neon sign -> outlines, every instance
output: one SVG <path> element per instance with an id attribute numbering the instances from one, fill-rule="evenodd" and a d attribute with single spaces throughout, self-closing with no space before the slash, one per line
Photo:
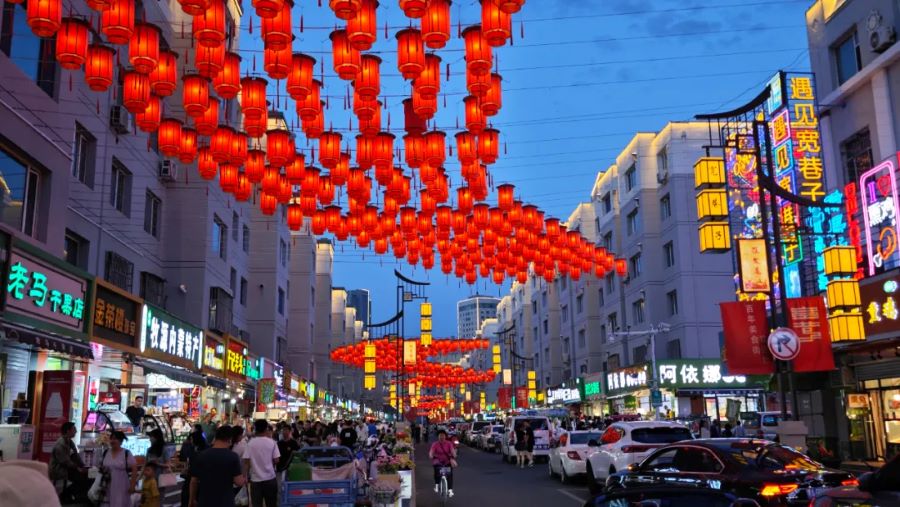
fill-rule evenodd
<path id="1" fill-rule="evenodd" d="M 202 365 L 201 343 L 202 331 L 183 322 L 171 315 L 157 308 L 144 304 L 142 308 L 142 320 L 140 340 L 140 349 L 143 354 L 161 361 L 174 362 L 182 367 L 200 369 Z"/>
<path id="2" fill-rule="evenodd" d="M 900 254 L 897 247 L 897 211 L 900 206 L 896 177 L 896 165 L 893 159 L 888 159 L 860 176 L 860 189 L 862 196 L 864 226 L 869 276 L 900 266 Z"/>
<path id="3" fill-rule="evenodd" d="M 833 246 L 848 245 L 847 230 L 848 232 L 847 214 L 845 210 L 844 201 L 845 192 L 841 190 L 835 190 L 825 197 L 824 202 L 835 206 L 823 208 L 809 207 L 805 223 L 812 232 L 812 246 L 815 253 L 815 261 L 818 291 L 826 290 L 828 280 L 824 273 L 825 265 L 823 253 L 826 248 Z"/>

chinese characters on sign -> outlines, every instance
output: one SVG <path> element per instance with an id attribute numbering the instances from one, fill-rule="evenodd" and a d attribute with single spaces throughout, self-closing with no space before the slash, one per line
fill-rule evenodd
<path id="1" fill-rule="evenodd" d="M 143 354 L 161 361 L 171 362 L 190 369 L 202 369 L 201 341 L 204 339 L 202 331 L 186 324 L 167 313 L 144 303 L 142 314 L 140 349 Z"/>
<path id="2" fill-rule="evenodd" d="M 240 380 L 245 380 L 246 374 L 247 347 L 243 343 L 230 338 L 227 348 L 225 362 L 225 370 L 228 377 Z"/>
<path id="3" fill-rule="evenodd" d="M 815 100 L 815 95 L 813 75 L 789 74 L 787 76 L 788 85 L 787 104 L 790 114 L 792 137 L 795 144 L 794 150 L 799 178 L 799 195 L 815 202 L 820 201 L 825 195 L 823 165 L 821 155 L 821 144 Z"/>
<path id="4" fill-rule="evenodd" d="M 657 365 L 659 384 L 660 388 L 688 389 L 693 388 L 703 389 L 710 388 L 746 388 L 756 379 L 751 379 L 744 375 L 726 375 L 720 362 L 715 359 L 684 359 L 660 361 Z M 609 383 L 609 392 L 613 394 L 637 390 L 649 387 L 650 371 L 647 365 L 640 367 L 632 367 L 610 373 L 606 376 Z"/>
<path id="5" fill-rule="evenodd" d="M 768 263 L 766 255 L 766 244 L 764 239 L 740 239 L 738 242 L 740 274 L 741 283 L 743 292 L 768 292 L 770 288 Z"/>
<path id="6" fill-rule="evenodd" d="M 886 271 L 900 265 L 900 252 L 897 247 L 897 212 L 900 202 L 896 177 L 897 168 L 893 159 L 888 159 L 861 175 L 859 188 L 862 195 L 862 201 L 866 249 L 868 256 L 868 272 L 870 276 Z"/>
<path id="7" fill-rule="evenodd" d="M 138 350 L 136 345 L 138 320 L 141 316 L 142 305 L 140 301 L 98 279 L 96 283 L 96 287 L 93 311 L 93 324 L 92 333 L 94 340 L 125 349 Z"/>
<path id="8" fill-rule="evenodd" d="M 794 371 L 802 372 L 821 371 L 829 371 L 835 368 L 824 298 L 816 296 L 817 297 L 789 298 L 787 302 L 787 311 L 791 328 L 798 336 L 801 344 L 799 353 L 793 362 Z"/>
<path id="9" fill-rule="evenodd" d="M 24 251 L 13 250 L 10 256 L 6 292 L 7 309 L 13 312 L 31 317 L 76 331 L 81 332 L 84 327 L 85 300 L 88 290 L 88 281 L 76 275 L 67 273 L 64 269 L 56 267 L 51 263 Z"/>
<path id="10" fill-rule="evenodd" d="M 205 339 L 203 367 L 204 365 L 204 371 L 220 375 L 224 373 L 225 355 L 225 344 L 209 334 L 206 334 Z"/>
<path id="11" fill-rule="evenodd" d="M 885 333 L 895 332 L 900 321 L 900 277 L 895 275 L 889 278 L 869 279 L 860 282 L 860 289 L 861 303 L 864 311 L 863 320 L 866 336 L 873 336 Z"/>
<path id="12" fill-rule="evenodd" d="M 720 302 L 720 308 L 723 324 L 725 344 L 725 355 L 728 371 L 734 374 L 769 374 L 774 372 L 774 362 L 765 345 L 769 330 L 766 312 L 766 305 L 764 301 Z"/>
<path id="13" fill-rule="evenodd" d="M 581 400 L 580 394 L 578 390 L 573 388 L 559 388 L 555 389 L 548 389 L 546 392 L 546 400 L 548 404 L 559 403 L 571 403 L 580 402 Z"/>

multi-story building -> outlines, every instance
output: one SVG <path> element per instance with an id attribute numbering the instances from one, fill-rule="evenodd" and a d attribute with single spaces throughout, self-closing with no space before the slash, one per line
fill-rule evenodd
<path id="1" fill-rule="evenodd" d="M 900 397 L 900 360 L 894 352 L 896 339 L 900 336 L 900 322 L 891 316 L 883 317 L 877 309 L 892 297 L 884 289 L 900 281 L 900 256 L 888 238 L 896 237 L 896 211 L 900 138 L 900 44 L 895 43 L 900 25 L 900 4 L 881 0 L 818 0 L 808 10 L 806 16 L 810 61 L 815 78 L 822 141 L 821 148 L 829 190 L 843 189 L 846 214 L 858 223 L 860 235 L 849 240 L 860 248 L 858 256 L 865 278 L 860 281 L 865 323 L 866 340 L 849 344 L 833 344 L 839 371 L 829 375 L 804 375 L 797 391 L 798 411 L 813 433 L 838 441 L 837 454 L 844 459 L 870 459 L 897 454 L 899 427 L 894 400 Z M 833 417 L 844 412 L 848 417 Z"/>
<path id="2" fill-rule="evenodd" d="M 356 320 L 360 321 L 367 326 L 371 323 L 371 302 L 369 289 L 352 289 L 347 291 L 348 297 L 348 301 L 347 306 L 354 308 L 356 311 Z"/>
<path id="3" fill-rule="evenodd" d="M 475 296 L 462 300 L 457 303 L 458 338 L 474 338 L 484 319 L 495 317 L 497 306 L 500 300 L 496 298 L 484 296 L 476 295 Z"/>
<path id="4" fill-rule="evenodd" d="M 331 241 L 327 239 L 320 239 L 316 241 L 315 260 L 315 285 L 312 297 L 314 312 L 314 321 L 311 329 L 312 343 L 309 359 L 310 365 L 310 378 L 320 385 L 327 385 L 331 362 L 329 356 L 332 328 L 332 271 L 334 256 L 334 250 Z"/>

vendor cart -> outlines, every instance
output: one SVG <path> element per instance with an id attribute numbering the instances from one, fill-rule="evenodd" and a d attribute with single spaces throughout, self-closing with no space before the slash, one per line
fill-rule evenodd
<path id="1" fill-rule="evenodd" d="M 354 507 L 357 497 L 359 476 L 357 472 L 355 460 L 352 451 L 346 447 L 307 447 L 294 453 L 291 467 L 307 467 L 307 473 L 311 475 L 311 480 L 285 481 L 282 486 L 282 507 L 317 505 L 324 505 L 342 507 Z M 292 475 L 293 470 L 287 474 Z"/>

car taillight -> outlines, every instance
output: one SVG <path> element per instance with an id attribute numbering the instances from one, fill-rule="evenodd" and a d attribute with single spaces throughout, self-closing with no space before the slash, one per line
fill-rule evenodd
<path id="1" fill-rule="evenodd" d="M 847 479 L 842 481 L 841 484 L 843 486 L 859 486 L 859 480 L 855 478 L 850 478 L 852 479 Z"/>
<path id="2" fill-rule="evenodd" d="M 575 460 L 581 460 L 581 456 L 579 455 L 577 451 L 568 451 L 566 456 L 570 459 Z"/>
<path id="3" fill-rule="evenodd" d="M 772 497 L 786 495 L 798 489 L 798 484 L 792 483 L 788 484 L 764 484 L 759 494 L 764 497 Z"/>
<path id="4" fill-rule="evenodd" d="M 657 448 L 653 446 L 631 445 L 626 445 L 621 448 L 622 453 L 641 453 L 649 451 Z"/>

